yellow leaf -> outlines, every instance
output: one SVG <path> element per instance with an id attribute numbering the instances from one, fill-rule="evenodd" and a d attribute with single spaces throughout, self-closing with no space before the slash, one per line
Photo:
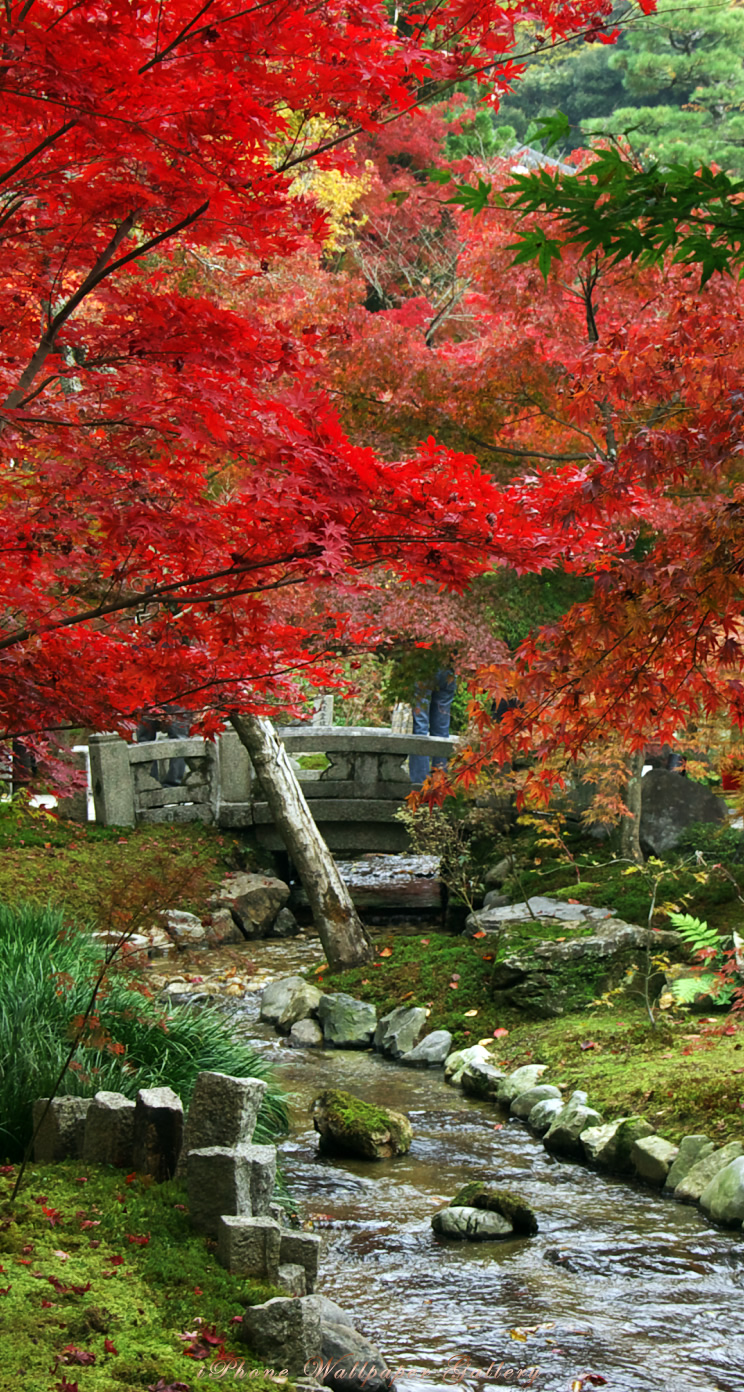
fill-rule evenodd
<path id="1" fill-rule="evenodd" d="M 625 869 L 622 873 L 625 876 L 641 873 L 640 867 L 634 865 Z"/>
<path id="2" fill-rule="evenodd" d="M 521 1329 L 514 1329 L 509 1331 L 512 1339 L 516 1341 L 523 1342 L 527 1342 L 527 1334 Z"/>
<path id="3" fill-rule="evenodd" d="M 464 1012 L 464 1017 L 469 1018 L 477 1016 L 479 1012 L 477 1009 L 471 1009 Z"/>

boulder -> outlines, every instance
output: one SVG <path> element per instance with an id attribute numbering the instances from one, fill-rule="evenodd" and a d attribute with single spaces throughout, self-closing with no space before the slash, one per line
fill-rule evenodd
<path id="1" fill-rule="evenodd" d="M 496 889 L 492 889 L 485 894 L 483 902 L 483 910 L 505 907 L 510 904 L 511 900 L 509 896 Z M 475 928 L 474 931 L 479 931 Z"/>
<path id="2" fill-rule="evenodd" d="M 395 1111 L 371 1105 L 350 1093 L 335 1089 L 327 1089 L 314 1100 L 312 1111 L 314 1126 L 320 1137 L 320 1148 L 322 1152 L 354 1155 L 365 1159 L 378 1160 L 405 1153 L 411 1148 L 412 1130 L 407 1117 Z"/>
<path id="3" fill-rule="evenodd" d="M 539 1135 L 543 1135 L 550 1127 L 555 1119 L 563 1110 L 564 1105 L 561 1100 L 549 1098 L 536 1104 L 532 1109 L 527 1119 L 528 1126 Z"/>
<path id="4" fill-rule="evenodd" d="M 315 1297 L 322 1324 L 340 1324 L 352 1328 L 356 1328 L 353 1316 L 328 1297 L 318 1293 Z"/>
<path id="5" fill-rule="evenodd" d="M 496 1068 L 493 1063 L 475 1059 L 466 1064 L 460 1075 L 460 1082 L 463 1092 L 469 1096 L 494 1100 L 505 1077 L 503 1070 Z"/>
<path id="6" fill-rule="evenodd" d="M 322 1318 L 322 1342 L 321 1349 L 323 1368 L 316 1374 L 323 1385 L 342 1392 L 388 1392 L 392 1386 L 390 1370 L 379 1349 L 347 1322 L 333 1322 Z M 307 1371 L 313 1372 L 312 1364 Z"/>
<path id="7" fill-rule="evenodd" d="M 283 1033 L 288 1033 L 294 1024 L 300 1021 L 308 1019 L 316 1014 L 322 998 L 322 993 L 317 987 L 305 981 L 302 986 L 298 986 L 287 999 L 285 1005 L 277 1014 L 274 1022 L 277 1029 Z"/>
<path id="8" fill-rule="evenodd" d="M 537 1064 L 531 1064 L 520 1067 L 504 1078 L 497 1089 L 496 1098 L 499 1104 L 505 1107 L 510 1107 L 515 1098 L 521 1094 L 537 1086 L 539 1079 L 546 1070 L 547 1065 Z"/>
<path id="9" fill-rule="evenodd" d="M 210 947 L 218 947 L 238 943 L 244 941 L 244 936 L 230 911 L 224 908 L 213 912 L 205 929 L 207 941 Z"/>
<path id="10" fill-rule="evenodd" d="M 611 1166 L 614 1155 L 614 1143 L 617 1131 L 625 1118 L 621 1118 L 613 1122 L 587 1128 L 581 1135 L 581 1143 L 585 1158 L 591 1163 L 599 1165 Z"/>
<path id="11" fill-rule="evenodd" d="M 599 919 L 587 919 L 575 924 L 583 936 L 571 936 L 568 922 L 566 941 L 537 940 L 506 956 L 495 965 L 492 975 L 494 1004 L 517 1010 L 532 1018 L 548 1018 L 560 1016 L 570 1009 L 582 1008 L 607 991 L 620 985 L 638 962 L 639 953 L 645 952 L 649 939 L 648 930 L 609 916 Z M 651 939 L 654 951 L 669 952 L 678 950 L 681 940 L 676 932 L 654 932 Z M 662 990 L 664 974 L 660 967 L 651 977 L 650 990 Z M 587 935 L 584 928 L 586 921 L 592 925 L 592 931 Z M 490 914 L 503 913 L 507 910 L 492 910 Z M 577 911 L 581 906 L 564 906 Z"/>
<path id="12" fill-rule="evenodd" d="M 265 1367 L 273 1367 L 277 1376 L 285 1368 L 293 1379 L 304 1372 L 312 1372 L 311 1362 L 315 1360 L 320 1367 L 322 1339 L 320 1312 L 313 1296 L 296 1298 L 276 1297 L 263 1304 L 246 1308 L 241 1323 L 235 1326 L 238 1339 L 248 1344 L 251 1351 Z"/>
<path id="13" fill-rule="evenodd" d="M 698 1202 L 709 1184 L 718 1173 L 744 1154 L 744 1145 L 740 1142 L 730 1142 L 725 1146 L 710 1153 L 691 1167 L 687 1174 L 674 1190 L 675 1198 L 688 1202 Z"/>
<path id="14" fill-rule="evenodd" d="M 339 1048 L 367 1048 L 371 1045 L 377 1022 L 376 1010 L 373 1005 L 357 1000 L 345 993 L 332 993 L 323 996 L 318 1007 L 318 1018 L 322 1027 L 325 1041 Z"/>
<path id="15" fill-rule="evenodd" d="M 611 916 L 611 910 L 540 896 L 533 896 L 526 901 L 482 909 L 473 913 L 467 921 L 467 928 L 489 932 L 502 931 L 503 925 L 512 922 L 521 922 L 534 918 L 556 919 L 568 922 L 598 922 Z"/>
<path id="16" fill-rule="evenodd" d="M 297 975 L 280 978 L 269 983 L 262 992 L 260 1008 L 260 1018 L 268 1023 L 275 1024 L 287 1009 L 296 992 L 304 990 L 307 984 L 303 977 Z"/>
<path id="17" fill-rule="evenodd" d="M 314 1020 L 307 1018 L 298 1021 L 291 1026 L 287 1043 L 293 1048 L 312 1048 L 323 1047 L 323 1032 L 318 1023 Z"/>
<path id="18" fill-rule="evenodd" d="M 716 1222 L 729 1226 L 741 1226 L 744 1221 L 744 1154 L 735 1159 L 717 1173 L 703 1191 L 700 1197 L 700 1205 L 704 1212 Z"/>
<path id="19" fill-rule="evenodd" d="M 585 1104 L 586 1092 L 576 1091 L 569 1102 L 557 1116 L 549 1129 L 543 1137 L 543 1144 L 550 1152 L 571 1159 L 580 1159 L 583 1155 L 581 1140 L 582 1132 L 601 1123 L 600 1115 Z"/>
<path id="20" fill-rule="evenodd" d="M 559 1089 L 552 1085 L 544 1084 L 539 1084 L 517 1095 L 512 1102 L 510 1108 L 511 1114 L 521 1119 L 528 1119 L 533 1109 L 538 1103 L 548 1100 L 559 1101 L 563 1106 L 561 1093 Z"/>
<path id="21" fill-rule="evenodd" d="M 245 937 L 255 940 L 266 937 L 272 928 L 279 913 L 286 905 L 290 894 L 289 886 L 280 880 L 268 875 L 244 873 L 236 873 L 225 878 L 212 902 L 216 909 L 228 908 L 234 912 L 243 928 Z"/>
<path id="22" fill-rule="evenodd" d="M 444 1064 L 451 1050 L 452 1036 L 448 1030 L 437 1030 L 426 1036 L 411 1050 L 400 1058 L 400 1062 L 406 1066 L 415 1067 L 426 1067 Z"/>
<path id="23" fill-rule="evenodd" d="M 493 1056 L 481 1045 L 474 1045 L 462 1050 L 455 1051 L 446 1057 L 444 1068 L 444 1081 L 455 1085 L 460 1082 L 463 1071 L 467 1065 L 476 1060 L 491 1065 L 493 1064 Z"/>
<path id="24" fill-rule="evenodd" d="M 96 1093 L 86 1115 L 83 1156 L 86 1163 L 107 1164 L 130 1170 L 133 1162 L 133 1138 L 135 1103 L 119 1093 L 110 1091 L 101 1091 Z"/>
<path id="25" fill-rule="evenodd" d="M 167 909 L 161 915 L 161 920 L 165 930 L 178 948 L 198 947 L 206 944 L 207 935 L 200 918 L 193 914 L 181 910 Z"/>
<path id="26" fill-rule="evenodd" d="M 437 1235 L 460 1240 L 481 1241 L 510 1237 L 514 1236 L 514 1229 L 507 1219 L 495 1212 L 463 1206 L 454 1207 L 450 1206 L 435 1213 L 431 1220 L 432 1229 Z"/>
<path id="27" fill-rule="evenodd" d="M 712 793 L 708 787 L 676 773 L 660 769 L 653 769 L 642 779 L 642 801 L 640 825 L 640 838 L 643 849 L 648 853 L 660 856 L 676 846 L 683 831 L 695 823 L 721 824 L 727 821 L 728 809 L 725 800 Z"/>
<path id="28" fill-rule="evenodd" d="M 501 887 L 514 871 L 515 864 L 514 859 L 510 854 L 503 857 L 487 869 L 485 874 L 484 881 L 486 888 Z"/>
<path id="29" fill-rule="evenodd" d="M 35 1162 L 52 1162 L 69 1158 L 80 1158 L 83 1154 L 87 1112 L 94 1099 L 73 1097 L 54 1097 L 47 1108 L 48 1098 L 41 1098 L 33 1104 L 34 1158 Z M 41 1126 L 36 1130 L 43 1115 Z"/>
<path id="30" fill-rule="evenodd" d="M 450 1208 L 471 1208 L 499 1214 L 510 1223 L 515 1233 L 530 1236 L 536 1234 L 538 1230 L 537 1220 L 533 1210 L 517 1195 L 510 1191 L 486 1185 L 476 1181 L 471 1181 L 465 1185 L 451 1201 Z"/>
<path id="31" fill-rule="evenodd" d="M 674 1190 L 682 1181 L 697 1162 L 704 1159 L 716 1149 L 715 1144 L 706 1135 L 688 1135 L 681 1140 L 678 1154 L 671 1167 L 665 1182 L 665 1190 Z"/>
<path id="32" fill-rule="evenodd" d="M 633 1146 L 637 1140 L 654 1135 L 653 1127 L 641 1116 L 631 1116 L 618 1122 L 612 1139 L 603 1153 L 600 1163 L 606 1164 L 617 1173 L 629 1173 L 633 1168 L 631 1158 Z"/>
<path id="33" fill-rule="evenodd" d="M 284 907 L 278 913 L 267 935 L 272 938 L 283 939 L 295 937 L 301 933 L 301 928 L 290 908 Z"/>
<path id="34" fill-rule="evenodd" d="M 630 1160 L 638 1177 L 651 1184 L 660 1186 L 664 1184 L 671 1167 L 680 1149 L 656 1134 L 635 1141 L 631 1149 Z"/>
<path id="35" fill-rule="evenodd" d="M 427 1013 L 423 1007 L 410 1007 L 402 1006 L 396 1008 L 387 1015 L 381 1018 L 374 1032 L 374 1046 L 377 1051 L 394 1058 L 399 1058 L 413 1049 L 417 1042 L 426 1023 Z"/>
<path id="36" fill-rule="evenodd" d="M 252 1139 L 259 1111 L 267 1086 L 266 1081 L 255 1078 L 240 1078 L 216 1072 L 203 1071 L 197 1075 L 184 1132 L 184 1153 L 213 1146 L 232 1147 L 248 1144 Z"/>

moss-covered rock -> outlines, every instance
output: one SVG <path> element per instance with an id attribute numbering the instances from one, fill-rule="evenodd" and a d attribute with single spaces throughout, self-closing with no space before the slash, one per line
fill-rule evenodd
<path id="1" fill-rule="evenodd" d="M 407 1117 L 398 1112 L 370 1104 L 348 1092 L 336 1089 L 327 1089 L 314 1100 L 312 1111 L 314 1126 L 320 1137 L 320 1149 L 325 1152 L 353 1155 L 366 1159 L 381 1160 L 409 1151 L 412 1140 L 412 1129 Z"/>
<path id="2" fill-rule="evenodd" d="M 477 1181 L 471 1181 L 463 1187 L 451 1201 L 450 1207 L 464 1207 L 484 1210 L 500 1214 L 510 1223 L 515 1233 L 526 1235 L 534 1235 L 538 1230 L 537 1219 L 532 1209 L 517 1195 L 510 1191 L 491 1187 Z"/>

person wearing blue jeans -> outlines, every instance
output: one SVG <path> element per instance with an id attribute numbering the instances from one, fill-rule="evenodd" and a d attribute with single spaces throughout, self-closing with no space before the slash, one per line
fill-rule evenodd
<path id="1" fill-rule="evenodd" d="M 438 671 L 431 689 L 418 688 L 413 707 L 413 734 L 441 737 L 449 737 L 451 709 L 456 690 L 455 674 L 452 670 L 443 668 Z M 428 756 L 410 754 L 409 759 L 409 773 L 413 787 L 420 787 L 430 772 L 430 767 L 447 768 L 447 758 L 436 758 L 430 761 Z"/>

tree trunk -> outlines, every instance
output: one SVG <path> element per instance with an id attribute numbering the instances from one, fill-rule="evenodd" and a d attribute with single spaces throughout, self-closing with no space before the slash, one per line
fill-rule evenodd
<path id="1" fill-rule="evenodd" d="M 644 864 L 644 859 L 640 844 L 640 831 L 642 784 L 642 771 L 645 761 L 644 750 L 629 755 L 626 761 L 628 777 L 624 800 L 631 815 L 623 818 L 621 826 L 621 855 L 638 864 Z"/>
<path id="2" fill-rule="evenodd" d="M 314 921 L 330 966 L 337 970 L 364 964 L 373 957 L 373 946 L 356 912 L 350 894 L 339 873 L 334 860 L 317 827 L 284 748 L 268 719 L 255 716 L 233 716 L 230 721 L 251 757 L 257 778 L 283 840 L 307 895 Z"/>

